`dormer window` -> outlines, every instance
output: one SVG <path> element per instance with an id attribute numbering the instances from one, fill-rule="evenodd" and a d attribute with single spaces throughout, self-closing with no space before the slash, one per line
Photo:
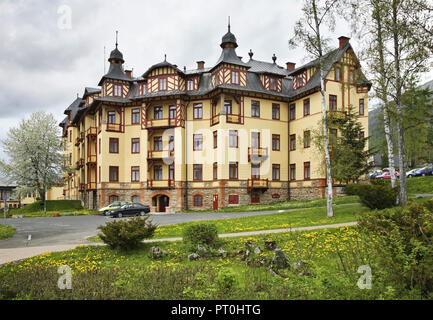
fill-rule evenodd
<path id="1" fill-rule="evenodd" d="M 297 88 L 299 88 L 303 86 L 304 85 L 303 82 L 303 74 L 300 74 L 296 76 L 297 82 Z"/>
<path id="2" fill-rule="evenodd" d="M 159 91 L 163 91 L 167 90 L 167 78 L 160 78 L 159 81 Z"/>
<path id="3" fill-rule="evenodd" d="M 237 71 L 232 71 L 231 74 L 231 83 L 234 84 L 239 84 L 239 72 Z"/>
<path id="4" fill-rule="evenodd" d="M 187 81 L 187 90 L 190 91 L 194 90 L 194 80 L 192 79 L 188 80 Z"/>
<path id="5" fill-rule="evenodd" d="M 122 95 L 122 85 L 115 84 L 114 87 L 114 96 L 119 97 L 123 96 Z"/>
<path id="6" fill-rule="evenodd" d="M 340 75 L 340 69 L 339 67 L 335 67 L 335 78 L 334 80 L 338 82 L 342 81 L 339 79 L 341 78 Z"/>
<path id="7" fill-rule="evenodd" d="M 147 93 L 147 85 L 146 84 L 142 84 L 142 93 L 143 95 Z"/>
<path id="8" fill-rule="evenodd" d="M 270 78 L 269 81 L 269 89 L 273 91 L 277 91 L 277 80 L 274 78 Z"/>

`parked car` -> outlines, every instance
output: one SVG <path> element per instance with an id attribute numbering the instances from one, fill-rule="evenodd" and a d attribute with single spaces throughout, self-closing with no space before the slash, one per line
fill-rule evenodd
<path id="1" fill-rule="evenodd" d="M 105 207 L 99 209 L 98 211 L 103 214 L 105 215 L 110 211 L 112 211 L 120 208 L 125 205 L 130 204 L 130 202 L 126 201 L 116 201 Z"/>
<path id="2" fill-rule="evenodd" d="M 376 177 L 378 179 L 391 179 L 391 176 L 389 170 L 388 172 L 384 172 L 383 174 Z M 396 170 L 395 174 L 396 172 L 396 177 L 398 178 L 400 176 L 398 172 Z"/>
<path id="3" fill-rule="evenodd" d="M 148 205 L 144 205 L 139 203 L 132 203 L 125 205 L 118 209 L 109 211 L 106 215 L 113 217 L 116 217 L 121 218 L 127 216 L 143 216 L 147 215 L 150 211 L 150 207 Z"/>
<path id="4" fill-rule="evenodd" d="M 422 176 L 433 175 L 433 165 L 428 165 L 422 168 L 418 169 L 417 174 L 417 176 Z"/>
<path id="5" fill-rule="evenodd" d="M 370 179 L 373 179 L 380 175 L 382 175 L 384 172 L 381 170 L 376 170 L 369 175 Z"/>
<path id="6" fill-rule="evenodd" d="M 417 175 L 418 170 L 419 172 L 419 168 L 416 168 L 411 170 L 407 172 L 406 173 L 406 177 L 409 178 L 416 177 Z"/>

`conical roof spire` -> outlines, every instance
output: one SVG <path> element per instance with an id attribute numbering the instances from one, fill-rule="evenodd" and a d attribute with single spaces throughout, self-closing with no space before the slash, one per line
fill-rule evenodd
<path id="1" fill-rule="evenodd" d="M 223 49 L 227 47 L 232 47 L 236 48 L 238 47 L 237 43 L 236 38 L 233 33 L 231 33 L 230 17 L 229 16 L 228 25 L 228 32 L 223 36 L 221 45 L 220 45 Z"/>

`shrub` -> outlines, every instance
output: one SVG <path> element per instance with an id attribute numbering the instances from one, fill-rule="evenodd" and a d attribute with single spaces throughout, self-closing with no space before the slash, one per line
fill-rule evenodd
<path id="1" fill-rule="evenodd" d="M 229 291 L 236 283 L 236 274 L 233 270 L 229 269 L 221 269 L 219 272 L 216 280 L 218 287 L 221 291 Z"/>
<path id="2" fill-rule="evenodd" d="M 393 188 L 389 185 L 371 184 L 373 185 L 360 185 L 356 188 L 356 192 L 360 199 L 361 203 L 370 208 L 371 209 L 381 209 L 390 208 L 396 205 L 396 200 L 399 193 L 399 187 Z"/>
<path id="3" fill-rule="evenodd" d="M 364 216 L 359 220 L 359 226 L 361 231 L 366 234 L 368 238 L 372 240 L 373 247 L 376 251 L 378 264 L 378 270 L 381 270 L 392 284 L 394 289 L 406 290 L 409 289 L 412 293 L 419 294 L 423 297 L 429 298 L 433 298 L 433 200 L 423 203 L 418 203 L 410 201 L 404 208 L 400 207 L 372 213 Z"/>
<path id="4" fill-rule="evenodd" d="M 354 184 L 349 184 L 345 186 L 344 187 L 344 191 L 346 195 L 357 195 L 358 193 L 359 188 L 362 188 L 363 186 L 364 185 Z"/>
<path id="5" fill-rule="evenodd" d="M 200 224 L 195 224 L 188 227 L 184 229 L 183 234 L 183 242 L 190 248 L 196 249 L 198 244 L 205 245 L 212 248 L 217 246 L 218 240 L 218 232 L 216 226 L 213 224 L 198 223 Z"/>
<path id="6" fill-rule="evenodd" d="M 129 250 L 138 247 L 142 240 L 152 237 L 157 226 L 146 220 L 150 217 L 143 218 L 139 217 L 135 217 L 128 220 L 122 220 L 109 222 L 104 226 L 97 227 L 103 232 L 98 235 L 101 239 L 101 240 L 112 248 L 119 248 L 123 250 Z"/>

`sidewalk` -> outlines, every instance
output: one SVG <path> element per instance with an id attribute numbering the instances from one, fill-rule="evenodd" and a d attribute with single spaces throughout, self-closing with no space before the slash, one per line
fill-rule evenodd
<path id="1" fill-rule="evenodd" d="M 45 253 L 70 250 L 83 244 L 71 244 L 69 245 L 46 246 L 40 247 L 12 248 L 13 249 L 0 249 L 0 265 L 10 262 L 28 258 Z M 303 227 L 280 229 L 265 230 L 245 232 L 222 234 L 219 235 L 220 238 L 224 238 L 259 235 L 264 234 L 268 234 L 299 231 L 316 230 L 330 228 L 336 228 L 348 226 L 353 226 L 357 224 L 357 222 L 349 222 L 345 223 L 324 225 Z M 144 240 L 145 243 L 153 243 L 167 241 L 178 241 L 183 239 L 180 236 L 175 238 L 155 239 Z M 101 243 L 90 243 L 87 245 L 105 245 Z"/>

